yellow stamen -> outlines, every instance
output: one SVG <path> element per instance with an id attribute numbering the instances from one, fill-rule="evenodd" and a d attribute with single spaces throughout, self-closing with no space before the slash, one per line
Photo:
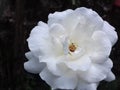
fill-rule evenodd
<path id="1" fill-rule="evenodd" d="M 69 47 L 69 49 L 72 53 L 73 52 L 76 50 L 76 47 L 73 42 Z"/>

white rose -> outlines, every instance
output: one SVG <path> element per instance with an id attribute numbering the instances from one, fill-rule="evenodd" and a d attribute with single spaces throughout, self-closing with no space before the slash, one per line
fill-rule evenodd
<path id="1" fill-rule="evenodd" d="M 118 37 L 115 31 L 115 28 L 101 18 L 96 12 L 86 8 L 82 7 L 80 8 L 75 9 L 77 10 L 71 10 L 71 9 L 61 12 L 56 12 L 52 14 L 49 14 L 47 24 L 42 22 L 39 22 L 37 26 L 32 30 L 29 38 L 27 39 L 30 52 L 26 53 L 26 57 L 30 60 L 24 63 L 24 65 L 25 70 L 29 72 L 37 74 L 38 72 L 42 79 L 54 89 L 58 88 L 61 89 L 85 90 L 96 90 L 99 83 L 99 82 L 103 80 L 110 81 L 114 80 L 115 78 L 114 74 L 111 71 L 112 66 L 113 68 L 113 63 L 109 57 L 111 50 L 112 46 L 116 43 Z"/>

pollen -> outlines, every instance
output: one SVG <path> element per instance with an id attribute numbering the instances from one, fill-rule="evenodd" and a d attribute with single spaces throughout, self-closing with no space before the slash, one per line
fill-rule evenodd
<path id="1" fill-rule="evenodd" d="M 76 50 L 76 47 L 73 42 L 72 44 L 70 44 L 69 49 L 72 53 L 73 52 Z"/>

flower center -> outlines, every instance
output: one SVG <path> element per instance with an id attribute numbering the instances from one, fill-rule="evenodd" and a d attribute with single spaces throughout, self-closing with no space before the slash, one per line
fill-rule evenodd
<path id="1" fill-rule="evenodd" d="M 74 43 L 72 43 L 69 45 L 69 49 L 72 53 L 73 52 L 76 50 L 76 45 L 75 47 Z"/>

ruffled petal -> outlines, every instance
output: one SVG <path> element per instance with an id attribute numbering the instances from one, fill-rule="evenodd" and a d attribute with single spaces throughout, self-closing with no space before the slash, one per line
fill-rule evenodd
<path id="1" fill-rule="evenodd" d="M 46 66 L 43 64 L 38 62 L 38 60 L 31 60 L 24 63 L 24 69 L 29 72 L 32 73 L 37 74 L 41 72 L 41 70 Z"/>
<path id="2" fill-rule="evenodd" d="M 104 63 L 98 64 L 93 64 L 89 70 L 85 72 L 80 72 L 79 76 L 81 76 L 79 77 L 88 82 L 97 82 L 101 81 L 105 79 L 107 80 L 111 80 L 111 82 L 114 78 L 114 75 L 112 74 L 111 69 L 113 65 L 112 61 L 109 59 L 107 59 Z"/>
<path id="3" fill-rule="evenodd" d="M 98 64 L 105 62 L 108 58 L 109 57 L 103 54 L 99 54 L 98 52 L 95 52 L 90 54 L 90 59 L 95 63 L 100 63 Z M 91 54 L 92 54 L 92 55 L 91 56 Z"/>
<path id="4" fill-rule="evenodd" d="M 37 59 L 37 57 L 36 57 L 31 53 L 33 52 L 29 52 L 25 53 L 26 58 L 29 60 L 33 58 Z"/>
<path id="5" fill-rule="evenodd" d="M 77 78 L 76 73 L 76 71 L 71 70 L 64 62 L 61 62 L 57 64 L 57 67 L 61 74 L 59 75 L 62 76 L 76 76 Z"/>
<path id="6" fill-rule="evenodd" d="M 60 38 L 64 37 L 65 34 L 66 36 L 65 30 L 63 26 L 59 24 L 52 24 L 49 31 L 50 31 L 50 35 L 55 38 Z"/>
<path id="7" fill-rule="evenodd" d="M 77 86 L 76 90 L 97 90 L 98 83 L 86 83 L 82 81 L 79 81 L 79 82 Z"/>
<path id="8" fill-rule="evenodd" d="M 70 61 L 66 61 L 65 64 L 71 69 L 75 71 L 80 70 L 81 71 L 85 71 L 89 69 L 91 65 L 91 61 L 89 57 L 87 56 L 83 56 L 77 60 Z"/>
<path id="9" fill-rule="evenodd" d="M 74 11 L 70 9 L 67 10 L 62 12 L 56 12 L 52 14 L 49 14 L 48 19 L 48 25 L 50 26 L 55 23 L 59 23 L 59 24 L 64 21 L 64 18 L 66 18 L 68 14 L 69 14 Z"/>
<path id="10" fill-rule="evenodd" d="M 54 58 L 50 57 L 48 58 L 44 58 L 41 60 L 39 61 L 42 62 L 46 63 L 48 70 L 55 75 L 59 76 L 60 74 L 61 76 L 61 72 L 57 67 L 57 65 L 59 62 L 60 61 Z"/>
<path id="11" fill-rule="evenodd" d="M 114 27 L 109 24 L 108 22 L 104 21 L 104 24 L 103 29 L 110 40 L 113 46 L 115 44 L 118 38 L 117 34 Z"/>
<path id="12" fill-rule="evenodd" d="M 55 80 L 54 85 L 55 83 L 56 88 L 63 89 L 74 89 L 77 85 L 77 77 L 75 76 L 61 76 L 63 77 L 59 77 L 59 78 Z"/>
<path id="13" fill-rule="evenodd" d="M 84 21 L 85 21 L 84 18 L 80 17 L 82 18 L 78 17 L 78 16 L 74 11 L 72 12 L 66 16 L 62 22 L 61 21 L 61 25 L 66 29 L 68 35 L 70 35 L 74 32 L 75 28 L 76 27 L 78 23 L 81 23 L 79 22 L 83 20 Z"/>
<path id="14" fill-rule="evenodd" d="M 62 43 L 64 39 L 66 36 L 66 32 L 63 26 L 59 24 L 52 24 L 49 31 L 52 38 L 53 49 L 55 53 L 54 54 L 54 55 L 58 55 L 59 56 L 63 54 L 64 54 L 63 49 L 63 44 Z"/>
<path id="15" fill-rule="evenodd" d="M 68 75 L 70 76 L 65 76 L 59 77 L 54 75 L 46 68 L 40 73 L 40 77 L 44 80 L 47 82 L 45 83 L 47 83 L 54 89 L 58 89 L 56 88 L 63 89 L 74 89 L 75 88 L 77 84 L 77 80 L 76 76 L 72 76 Z"/>
<path id="16" fill-rule="evenodd" d="M 45 23 L 41 21 L 39 21 L 38 24 L 38 26 L 46 28 L 48 28 L 48 25 Z"/>
<path id="17" fill-rule="evenodd" d="M 51 39 L 49 35 L 48 27 L 45 23 L 41 22 L 39 22 L 38 26 L 34 27 L 30 34 L 30 37 L 27 39 L 29 48 L 36 56 L 40 56 L 38 55 L 42 53 L 43 54 L 51 54 L 51 47 L 52 47 L 51 43 Z"/>
<path id="18" fill-rule="evenodd" d="M 48 58 L 49 59 L 44 59 L 39 62 L 43 62 L 46 63 L 48 69 L 53 75 L 60 76 L 66 76 L 67 75 L 68 76 L 76 73 L 74 72 L 69 68 L 68 67 L 62 60 L 62 59 Z"/>
<path id="19" fill-rule="evenodd" d="M 71 31 L 74 30 L 77 24 L 78 23 L 80 22 L 81 18 L 78 17 L 74 12 L 73 10 L 70 10 L 71 9 L 67 10 L 66 12 L 64 11 L 62 13 L 56 12 L 54 14 L 51 14 L 49 15 L 50 17 L 48 21 L 48 25 L 51 25 L 55 23 L 58 23 L 61 24 L 66 30 L 68 34 L 71 34 Z M 51 24 L 51 22 L 53 23 Z M 55 15 L 55 16 L 54 15 Z M 54 19 L 53 19 L 54 18 Z M 50 24 L 49 24 L 50 23 Z"/>
<path id="20" fill-rule="evenodd" d="M 79 20 L 84 22 L 78 22 L 75 26 L 75 28 L 71 33 L 72 38 L 79 40 L 79 39 L 82 40 L 87 37 L 91 37 L 90 36 L 93 32 L 94 31 L 93 27 L 88 25 L 86 28 L 86 26 L 87 20 L 83 17 L 82 16 Z M 81 37 L 81 38 L 80 39 L 80 37 Z"/>
<path id="21" fill-rule="evenodd" d="M 102 64 L 101 65 L 109 69 L 111 69 L 113 67 L 113 63 L 111 59 L 109 58 Z"/>
<path id="22" fill-rule="evenodd" d="M 86 8 L 84 7 L 80 7 L 82 8 L 78 8 L 75 10 L 75 14 L 76 13 L 79 15 L 81 15 L 85 17 L 87 21 L 86 24 L 87 26 L 88 24 L 87 28 L 88 26 L 95 27 L 92 29 L 99 30 L 100 30 L 103 25 L 103 20 L 96 12 L 91 9 Z M 88 28 L 88 30 L 89 30 L 89 29 Z"/>
<path id="23" fill-rule="evenodd" d="M 94 52 L 96 52 L 96 54 L 100 54 L 95 56 L 97 58 L 96 56 L 99 56 L 100 55 L 101 56 L 103 55 L 103 56 L 107 56 L 108 57 L 110 54 L 112 46 L 110 41 L 104 32 L 101 31 L 95 31 L 92 36 L 91 38 L 92 38 L 93 41 L 93 45 L 94 47 L 93 47 L 94 52 L 93 51 L 91 51 L 91 54 L 93 54 L 93 55 L 91 55 L 91 57 L 94 57 L 94 55 L 95 55 Z M 93 52 L 93 53 L 92 52 Z M 103 58 L 104 58 L 104 57 Z M 106 57 L 105 58 L 106 58 Z M 98 60 L 98 59 L 97 60 Z"/>
<path id="24" fill-rule="evenodd" d="M 110 71 L 108 74 L 106 79 L 105 80 L 109 82 L 115 80 L 115 75 Z"/>
<path id="25" fill-rule="evenodd" d="M 90 69 L 87 71 L 83 72 L 79 71 L 78 73 L 80 78 L 85 81 L 91 83 L 95 83 L 101 81 L 105 79 L 107 75 L 107 72 L 105 68 L 101 66 L 97 65 L 92 65 Z"/>
<path id="26" fill-rule="evenodd" d="M 93 33 L 95 31 L 101 30 L 103 26 L 103 21 L 101 17 L 95 12 L 90 9 L 89 9 L 82 7 L 83 8 L 78 8 L 75 10 L 73 15 L 75 19 L 73 19 L 77 22 L 74 24 L 72 23 L 74 27 L 73 31 L 71 32 L 72 36 L 72 39 L 73 37 L 75 41 L 76 39 L 81 42 L 82 39 L 83 41 L 88 38 L 90 38 L 90 37 Z"/>
<path id="27" fill-rule="evenodd" d="M 111 68 L 113 67 L 113 63 L 111 59 L 109 58 L 102 64 L 100 65 L 106 69 L 104 69 L 106 73 L 107 78 L 106 76 L 105 80 L 110 82 L 111 81 L 115 80 L 115 75 L 112 73 Z"/>
<path id="28" fill-rule="evenodd" d="M 32 52 L 29 52 L 25 53 L 26 58 L 30 61 L 25 62 L 24 65 L 25 70 L 31 73 L 37 74 L 41 72 L 41 71 L 45 66 L 45 64 L 43 63 L 39 63 L 39 58 L 35 56 L 34 56 Z"/>
<path id="29" fill-rule="evenodd" d="M 55 80 L 58 78 L 58 77 L 54 75 L 49 71 L 47 67 L 43 69 L 40 74 L 39 74 L 42 79 L 49 85 L 53 88 L 57 87 L 54 85 Z"/>

